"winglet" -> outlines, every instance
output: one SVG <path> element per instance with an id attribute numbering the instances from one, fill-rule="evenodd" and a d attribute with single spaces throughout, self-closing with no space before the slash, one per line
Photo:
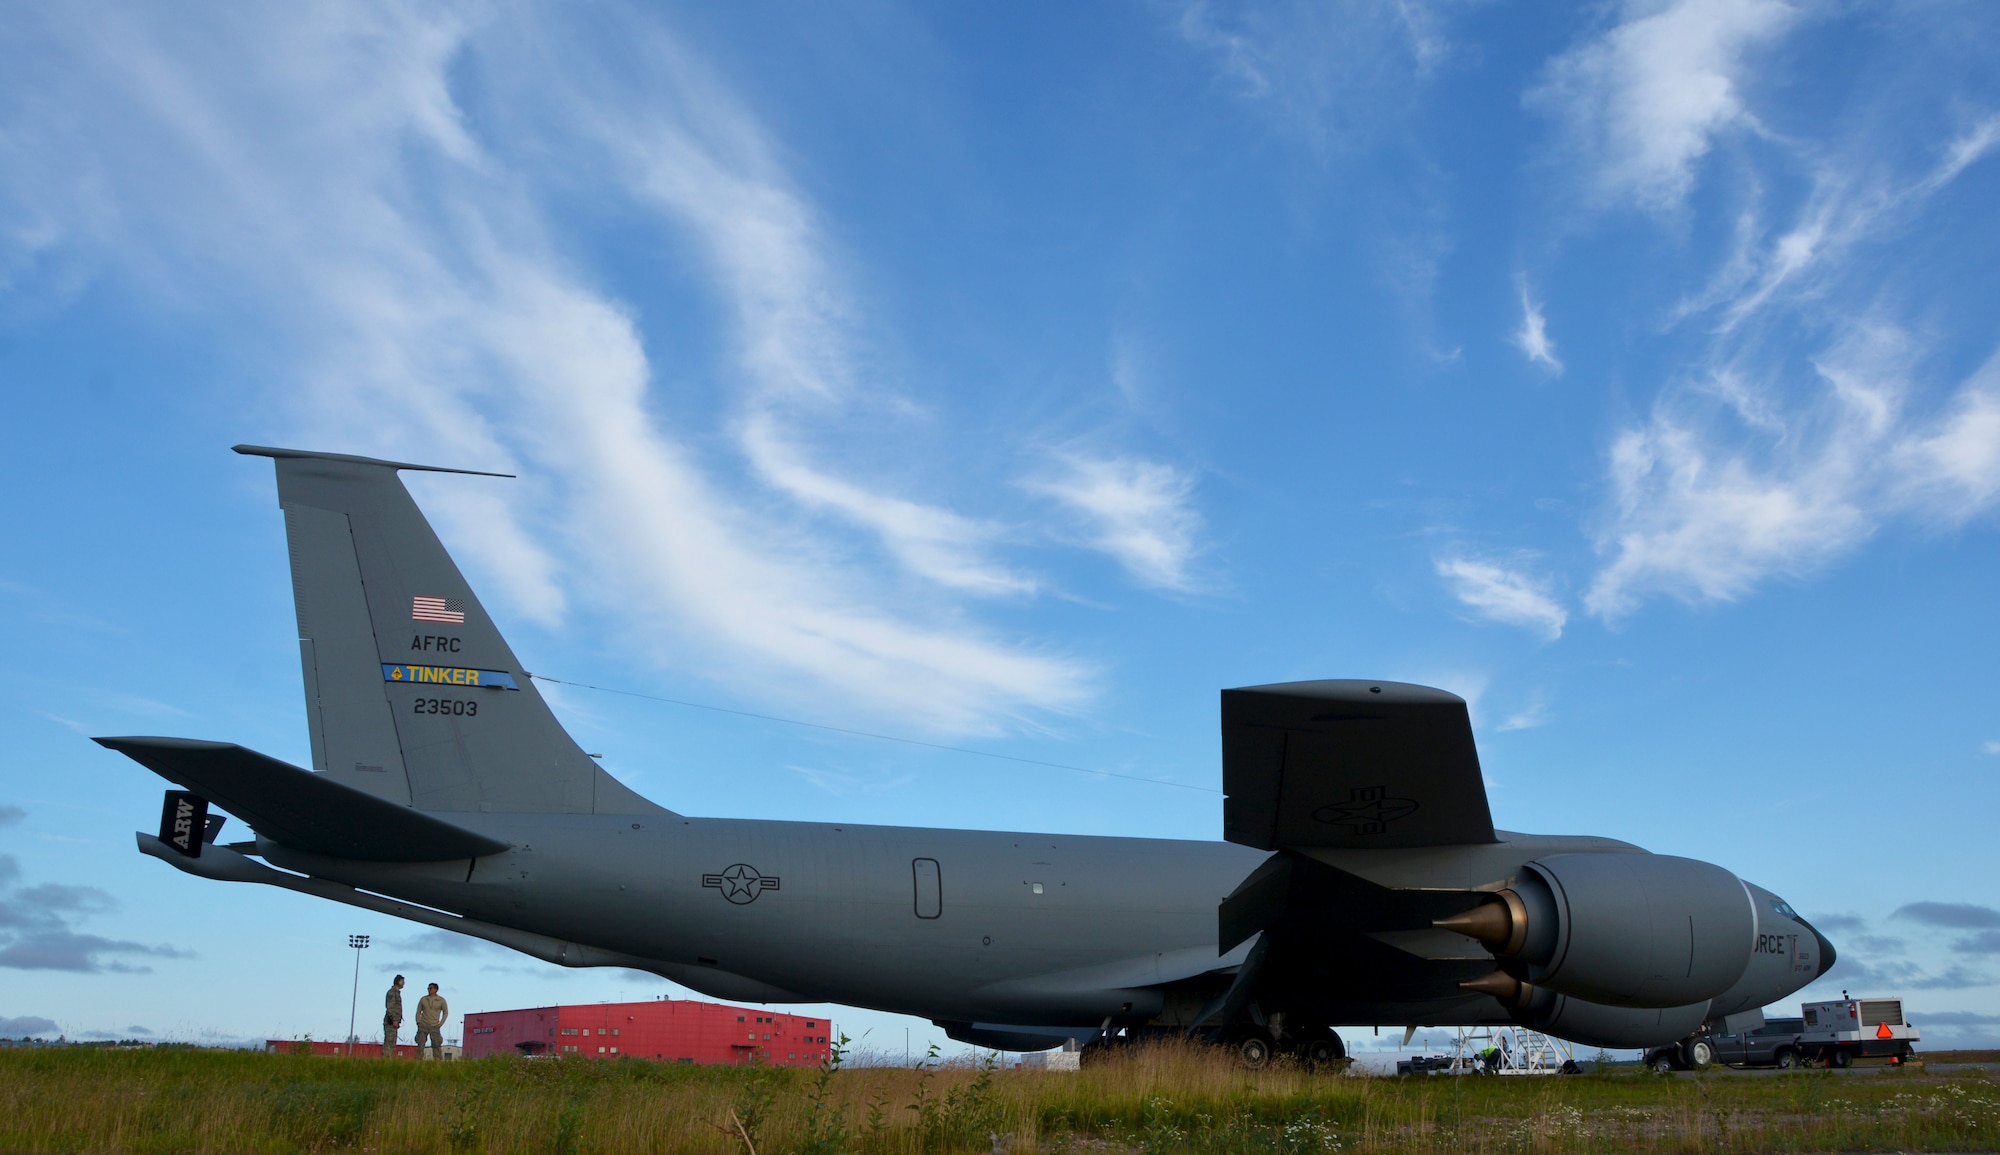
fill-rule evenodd
<path id="1" fill-rule="evenodd" d="M 232 447 L 235 453 L 277 459 L 312 459 L 378 466 L 396 469 L 508 478 L 515 478 L 514 474 L 398 462 L 360 456 L 239 444 Z"/>

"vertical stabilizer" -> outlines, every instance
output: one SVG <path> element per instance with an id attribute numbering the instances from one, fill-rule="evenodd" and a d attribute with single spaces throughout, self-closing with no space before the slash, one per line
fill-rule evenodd
<path id="1" fill-rule="evenodd" d="M 274 458 L 289 547 L 315 770 L 337 781 L 419 810 L 560 813 L 658 813 L 658 809 L 605 773 L 565 733 L 397 476 L 397 470 L 432 468 L 339 455 L 238 445 L 236 452 Z"/>

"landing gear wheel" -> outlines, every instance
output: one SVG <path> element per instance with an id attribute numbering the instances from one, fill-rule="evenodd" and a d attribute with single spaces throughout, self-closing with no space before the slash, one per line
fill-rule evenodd
<path id="1" fill-rule="evenodd" d="M 1833 1052 L 1829 1060 L 1831 1066 L 1836 1069 L 1845 1069 L 1851 1066 L 1852 1057 L 1848 1051 L 1841 1049 Z"/>
<path id="2" fill-rule="evenodd" d="M 1308 1039 L 1301 1049 L 1301 1053 L 1308 1065 L 1317 1068 L 1323 1068 L 1335 1065 L 1346 1057 L 1344 1044 L 1337 1034 L 1331 1031 Z"/>
<path id="3" fill-rule="evenodd" d="M 1774 1056 L 1775 1066 L 1781 1070 L 1790 1070 L 1798 1065 L 1798 1055 L 1792 1048 L 1782 1048 Z"/>
<path id="4" fill-rule="evenodd" d="M 1689 1069 L 1702 1070 L 1713 1064 L 1715 1055 L 1712 1044 L 1705 1039 L 1697 1038 L 1686 1041 L 1682 1048 L 1684 1062 Z"/>
<path id="5" fill-rule="evenodd" d="M 1260 1069 L 1267 1065 L 1271 1058 L 1273 1051 L 1272 1043 L 1268 1035 L 1261 1030 L 1257 1030 L 1240 1038 L 1237 1043 L 1238 1056 L 1246 1067 L 1253 1070 Z"/>
<path id="6" fill-rule="evenodd" d="M 1671 1074 L 1675 1069 L 1675 1063 L 1673 1057 L 1668 1052 L 1661 1052 L 1653 1055 L 1648 1062 L 1649 1068 L 1657 1074 Z"/>

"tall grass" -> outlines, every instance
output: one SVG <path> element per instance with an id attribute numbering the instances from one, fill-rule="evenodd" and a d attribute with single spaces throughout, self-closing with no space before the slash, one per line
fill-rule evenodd
<path id="1" fill-rule="evenodd" d="M 1803 1072 L 1754 1078 L 1719 1075 L 1667 1078 L 1636 1072 L 1549 1078 L 1361 1078 L 1280 1065 L 1253 1073 L 1207 1047 L 1168 1045 L 1133 1049 L 1072 1073 L 1007 1070 L 967 1063 L 813 1071 L 553 1060 L 432 1063 L 185 1050 L 111 1051 L 83 1048 L 0 1050 L 0 1152 L 364 1152 L 513 1153 L 733 1152 L 890 1155 L 1006 1151 L 1261 1152 L 1716 1152 L 2000 1149 L 2000 1081 L 1980 1071 L 1959 1074 Z"/>

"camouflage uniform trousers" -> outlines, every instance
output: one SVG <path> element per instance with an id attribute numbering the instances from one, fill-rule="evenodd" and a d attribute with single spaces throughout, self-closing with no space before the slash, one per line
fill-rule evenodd
<path id="1" fill-rule="evenodd" d="M 427 1058 L 442 1060 L 441 1027 L 427 1027 L 420 1025 L 416 1029 L 415 1040 L 419 1058 Z M 422 1051 L 428 1039 L 431 1049 L 430 1054 L 426 1057 Z"/>
<path id="2" fill-rule="evenodd" d="M 396 1042 L 402 1016 L 402 998 L 400 990 L 392 986 L 385 994 L 385 1016 L 383 1024 L 384 1037 L 383 1056 L 389 1058 L 395 1057 Z"/>

